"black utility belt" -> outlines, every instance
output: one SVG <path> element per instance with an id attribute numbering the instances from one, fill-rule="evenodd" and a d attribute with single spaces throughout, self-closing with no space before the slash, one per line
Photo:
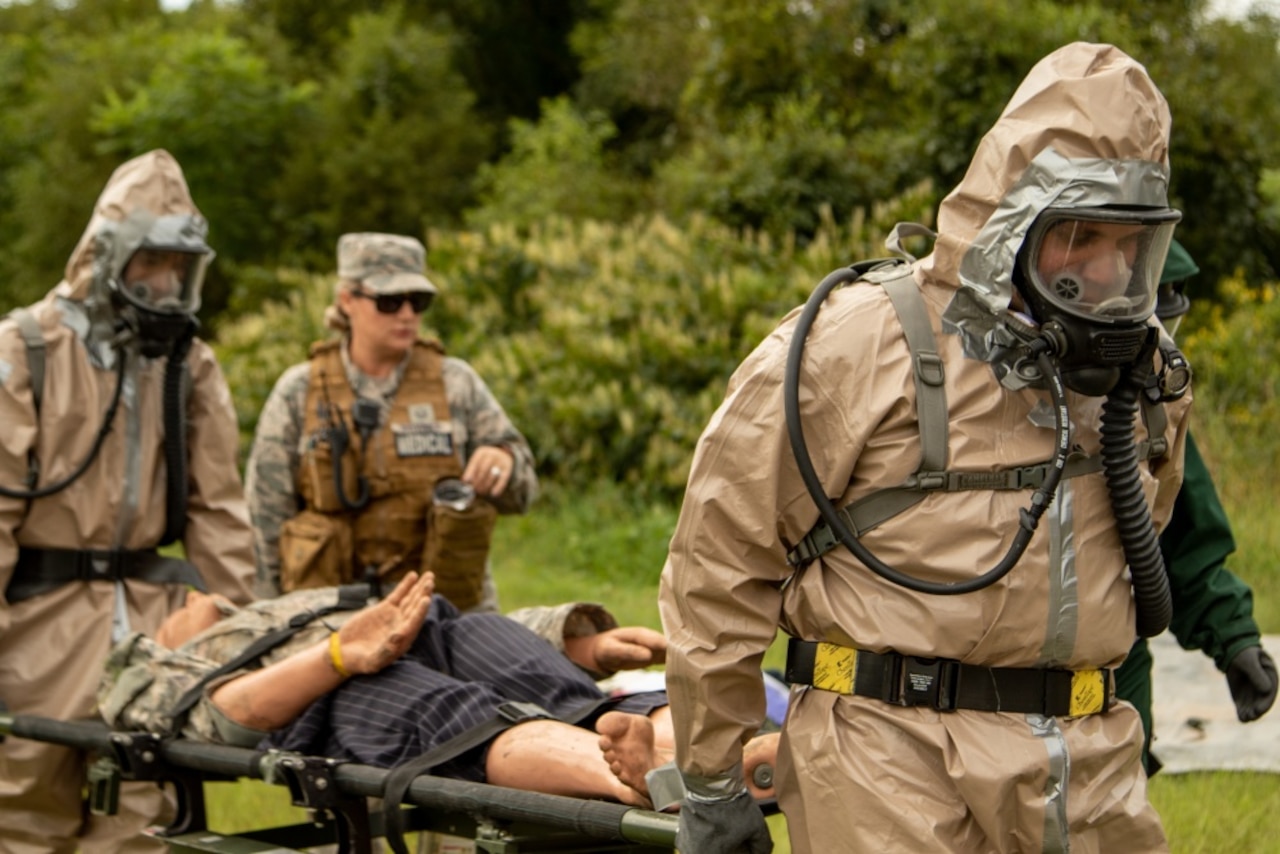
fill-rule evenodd
<path id="1" fill-rule="evenodd" d="M 1057 717 L 1072 717 L 1106 712 L 1109 707 L 1113 682 L 1112 671 L 1101 669 L 1076 671 L 1041 668 L 991 668 L 965 664 L 952 659 L 912 657 L 895 652 L 876 653 L 835 644 L 791 638 L 788 644 L 786 680 L 793 684 L 803 684 L 842 694 L 870 697 L 899 706 L 926 706 L 942 712 L 959 709 L 1036 714 Z"/>
<path id="2" fill-rule="evenodd" d="M 157 584 L 185 584 L 205 592 L 206 587 L 196 567 L 185 560 L 161 556 L 155 549 L 137 550 L 79 550 L 20 547 L 14 570 L 5 593 L 6 599 L 10 604 L 50 592 L 68 583 L 80 581 L 106 581 L 132 579 Z"/>

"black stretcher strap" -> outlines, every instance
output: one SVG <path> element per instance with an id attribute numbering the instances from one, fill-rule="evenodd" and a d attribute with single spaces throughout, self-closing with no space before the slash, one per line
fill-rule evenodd
<path id="1" fill-rule="evenodd" d="M 256 666 L 261 657 L 287 640 L 303 628 L 318 619 L 334 612 L 359 610 L 367 604 L 369 596 L 369 587 L 364 583 L 340 586 L 335 604 L 295 614 L 286 625 L 259 638 L 235 657 L 205 675 L 184 693 L 170 711 L 176 732 L 181 726 L 180 720 L 199 700 L 206 686 L 221 676 L 248 667 Z"/>
<path id="2" fill-rule="evenodd" d="M 418 756 L 401 763 L 389 770 L 383 792 L 384 834 L 387 843 L 396 854 L 409 854 L 404 839 L 405 825 L 402 804 L 411 785 L 416 778 L 480 745 L 484 744 L 517 724 L 540 719 L 555 720 L 574 725 L 586 720 L 601 709 L 615 702 L 615 697 L 604 697 L 588 702 L 563 716 L 556 716 L 533 703 L 510 701 L 500 705 L 494 718 L 459 734 Z"/>
<path id="3" fill-rule="evenodd" d="M 81 550 L 20 547 L 14 570 L 4 596 L 10 604 L 50 592 L 68 583 L 80 581 L 103 581 L 131 579 L 157 584 L 184 584 L 205 592 L 206 587 L 196 567 L 185 560 L 161 556 L 155 549 L 133 550 Z"/>
<path id="4" fill-rule="evenodd" d="M 910 657 L 896 652 L 878 653 L 793 638 L 789 640 L 785 677 L 791 684 L 804 684 L 841 693 L 869 697 L 900 706 L 923 705 L 943 712 L 959 709 L 1035 714 L 1060 717 L 1103 712 L 1109 708 L 1112 679 L 1108 670 L 1075 671 L 1044 668 L 991 668 L 965 664 L 950 659 Z"/>

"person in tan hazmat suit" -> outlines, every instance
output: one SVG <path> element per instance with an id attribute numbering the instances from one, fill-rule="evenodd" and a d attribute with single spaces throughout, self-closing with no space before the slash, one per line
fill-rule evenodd
<path id="1" fill-rule="evenodd" d="M 776 789 L 796 852 L 1147 852 L 1168 850 L 1162 827 L 1145 794 L 1139 716 L 1129 704 L 1114 702 L 1112 675 L 1136 637 L 1160 632 L 1172 611 L 1155 537 L 1179 488 L 1188 394 L 1162 367 L 1154 311 L 1158 276 L 1179 214 L 1168 207 L 1170 113 L 1143 66 L 1112 46 L 1077 43 L 1058 49 L 1035 65 L 981 143 L 962 183 L 941 203 L 934 251 L 922 260 L 834 273 L 743 362 L 698 445 L 660 590 L 678 763 L 688 789 L 677 846 L 700 854 L 773 848 L 759 811 L 743 790 L 741 747 L 758 729 L 766 709 L 760 663 L 779 626 L 790 636 L 787 669 L 793 686 L 779 750 Z M 898 226 L 888 242 L 890 249 L 922 227 Z"/>
<path id="2" fill-rule="evenodd" d="M 102 666 L 113 643 L 133 631 L 154 632 L 194 586 L 247 604 L 254 572 L 252 536 L 237 465 L 238 428 L 228 387 L 210 348 L 194 336 L 202 275 L 212 252 L 205 241 L 207 225 L 194 204 L 179 165 L 167 151 L 155 150 L 124 163 L 112 174 L 65 269 L 65 278 L 41 301 L 0 320 L 0 573 L 0 700 L 13 712 L 66 720 L 92 717 Z M 88 815 L 81 793 L 87 776 L 83 751 L 11 737 L 0 744 L 0 849 L 7 852 L 164 850 L 162 843 L 139 833 L 172 810 L 155 783 L 124 784 L 117 816 Z M 155 549 L 166 542 L 182 542 L 186 560 L 160 556 Z"/>

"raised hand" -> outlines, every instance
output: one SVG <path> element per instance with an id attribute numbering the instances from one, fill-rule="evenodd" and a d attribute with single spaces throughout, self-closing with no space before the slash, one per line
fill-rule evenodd
<path id="1" fill-rule="evenodd" d="M 430 604 L 434 581 L 431 572 L 420 576 L 410 571 L 387 597 L 353 615 L 339 630 L 342 660 L 347 671 L 352 674 L 369 674 L 378 672 L 400 658 L 411 646 L 423 623 Z"/>

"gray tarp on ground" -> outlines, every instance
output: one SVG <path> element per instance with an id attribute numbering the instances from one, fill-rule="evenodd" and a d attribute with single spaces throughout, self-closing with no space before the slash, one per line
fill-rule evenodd
<path id="1" fill-rule="evenodd" d="M 1274 708 L 1260 720 L 1246 725 L 1238 722 L 1225 677 L 1214 666 L 1212 660 L 1199 652 L 1189 652 L 1180 648 L 1167 631 L 1150 642 L 1154 663 L 1154 698 L 1155 740 L 1152 750 L 1163 764 L 1162 772 L 1171 774 L 1216 770 L 1252 771 L 1280 773 L 1280 710 Z M 1263 646 L 1274 656 L 1280 653 L 1280 635 L 1264 635 Z"/>

